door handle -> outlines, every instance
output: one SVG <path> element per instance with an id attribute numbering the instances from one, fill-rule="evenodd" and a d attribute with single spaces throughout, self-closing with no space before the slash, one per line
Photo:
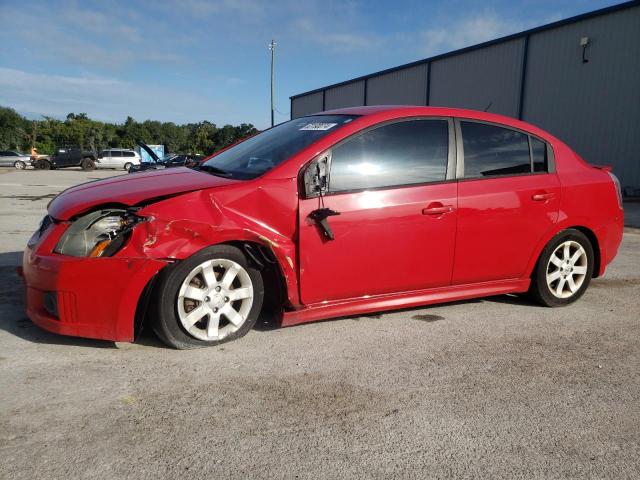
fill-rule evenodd
<path id="1" fill-rule="evenodd" d="M 436 205 L 431 205 L 421 211 L 423 215 L 440 215 L 452 212 L 454 208 L 450 205 L 434 204 Z"/>
<path id="2" fill-rule="evenodd" d="M 537 193 L 531 196 L 534 201 L 545 201 L 553 198 L 556 195 L 553 193 L 544 192 L 540 193 Z"/>

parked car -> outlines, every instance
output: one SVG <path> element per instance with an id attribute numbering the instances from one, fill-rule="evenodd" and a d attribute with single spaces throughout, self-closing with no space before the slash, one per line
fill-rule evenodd
<path id="1" fill-rule="evenodd" d="M 164 342 L 178 348 L 212 345 L 242 337 L 255 323 L 265 302 L 277 307 L 283 327 L 321 319 L 509 293 L 527 293 L 543 306 L 556 307 L 570 304 L 582 296 L 593 277 L 600 277 L 616 255 L 622 238 L 623 214 L 619 183 L 608 167 L 589 165 L 559 139 L 532 125 L 496 114 L 448 108 L 384 106 L 335 110 L 292 120 L 265 131 L 210 158 L 196 170 L 177 168 L 103 180 L 69 188 L 50 202 L 47 215 L 25 249 L 23 272 L 27 288 L 27 314 L 38 326 L 63 334 L 130 342 L 147 320 Z"/>
<path id="2" fill-rule="evenodd" d="M 55 168 L 80 167 L 84 170 L 94 170 L 97 157 L 95 151 L 85 150 L 78 146 L 65 146 L 67 147 L 58 148 L 54 154 L 48 157 L 38 158 L 33 162 L 33 166 L 37 169 L 44 169 L 46 170 Z"/>
<path id="3" fill-rule="evenodd" d="M 30 163 L 30 156 L 16 151 L 0 151 L 0 166 L 11 166 L 17 169 L 25 169 Z"/>
<path id="4" fill-rule="evenodd" d="M 184 154 L 167 154 L 151 162 L 141 162 L 139 165 L 129 169 L 129 173 L 133 173 L 150 170 L 160 170 L 168 168 L 179 167 L 185 166 L 189 168 L 194 168 L 201 162 L 204 157 L 203 156 Z"/>
<path id="5" fill-rule="evenodd" d="M 129 171 L 134 166 L 139 166 L 141 162 L 141 159 L 138 153 L 133 150 L 127 149 L 117 149 L 108 149 L 101 151 L 96 160 L 96 168 L 103 169 L 123 169 Z"/>

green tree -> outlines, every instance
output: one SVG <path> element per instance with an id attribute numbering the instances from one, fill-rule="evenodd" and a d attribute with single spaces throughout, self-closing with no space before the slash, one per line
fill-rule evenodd
<path id="1" fill-rule="evenodd" d="M 208 121 L 178 125 L 174 123 L 149 120 L 138 122 L 129 115 L 122 124 L 100 122 L 90 119 L 86 113 L 69 113 L 63 121 L 44 116 L 42 120 L 32 121 L 26 119 L 10 108 L 0 107 L 0 149 L 15 149 L 28 152 L 33 141 L 41 154 L 52 154 L 57 146 L 78 145 L 86 149 L 101 150 L 107 148 L 133 148 L 139 140 L 149 144 L 164 144 L 166 152 L 177 153 L 191 153 L 210 154 L 240 139 L 258 132 L 253 125 L 244 123 L 238 126 L 226 125 L 221 128 Z"/>

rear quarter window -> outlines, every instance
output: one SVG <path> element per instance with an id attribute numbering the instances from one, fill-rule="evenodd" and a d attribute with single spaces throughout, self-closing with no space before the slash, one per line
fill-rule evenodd
<path id="1" fill-rule="evenodd" d="M 549 168 L 548 147 L 546 143 L 534 137 L 530 137 L 531 139 L 531 151 L 533 163 L 533 172 L 548 172 Z"/>
<path id="2" fill-rule="evenodd" d="M 464 160 L 464 178 L 481 178 L 493 176 L 531 173 L 531 164 L 529 146 L 529 136 L 524 133 L 495 125 L 474 122 L 462 121 L 460 123 L 463 140 Z"/>

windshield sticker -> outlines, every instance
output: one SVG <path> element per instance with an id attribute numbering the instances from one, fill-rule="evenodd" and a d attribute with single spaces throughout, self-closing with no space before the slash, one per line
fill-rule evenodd
<path id="1" fill-rule="evenodd" d="M 298 130 L 300 130 L 323 131 L 328 130 L 337 125 L 337 123 L 309 123 Z"/>

